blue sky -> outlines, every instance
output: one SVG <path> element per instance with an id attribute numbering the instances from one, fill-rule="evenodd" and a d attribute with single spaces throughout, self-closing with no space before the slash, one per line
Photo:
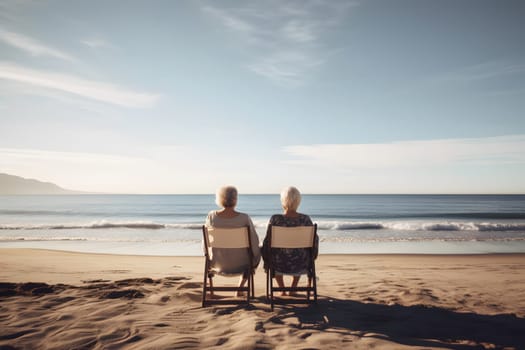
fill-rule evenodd
<path id="1" fill-rule="evenodd" d="M 54 182 L 64 187 L 87 191 L 129 193 L 211 193 L 221 184 L 235 184 L 242 193 L 277 193 L 283 186 L 294 185 L 306 193 L 525 193 L 525 4 L 521 1 L 168 1 L 0 1 L 0 172 Z"/>

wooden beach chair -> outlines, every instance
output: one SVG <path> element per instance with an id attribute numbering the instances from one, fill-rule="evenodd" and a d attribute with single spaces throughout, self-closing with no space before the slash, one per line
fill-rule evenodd
<path id="1" fill-rule="evenodd" d="M 237 228 L 218 228 L 202 226 L 205 255 L 204 279 L 202 295 L 202 306 L 213 304 L 229 304 L 250 303 L 250 297 L 254 297 L 254 270 L 252 266 L 253 256 L 248 226 Z M 215 259 L 212 267 L 213 253 L 215 248 L 223 250 L 222 258 L 228 255 L 223 253 L 229 250 L 245 250 L 246 254 L 246 259 L 235 266 L 229 265 L 228 270 L 220 267 L 225 265 Z M 240 288 L 237 286 L 214 286 L 213 279 L 214 275 L 227 276 L 225 277 L 245 275 L 248 276 L 247 286 Z M 240 292 L 244 292 L 246 296 L 245 300 L 232 298 L 222 299 L 207 298 L 207 293 L 224 292 L 222 291 Z"/>
<path id="2" fill-rule="evenodd" d="M 274 304 L 287 304 L 308 303 L 317 302 L 317 290 L 314 249 L 315 239 L 317 232 L 317 223 L 312 226 L 284 227 L 280 226 L 271 226 L 269 232 L 270 234 L 268 238 L 269 256 L 267 263 L 267 284 L 266 289 L 267 297 L 271 305 L 272 311 L 274 308 Z M 276 271 L 285 275 L 288 273 L 280 266 L 276 266 L 271 256 L 273 248 L 307 249 L 309 253 L 308 269 L 305 273 L 308 277 L 307 287 L 274 287 L 273 281 Z M 276 298 L 273 292 L 306 292 L 306 299 L 288 298 Z"/>

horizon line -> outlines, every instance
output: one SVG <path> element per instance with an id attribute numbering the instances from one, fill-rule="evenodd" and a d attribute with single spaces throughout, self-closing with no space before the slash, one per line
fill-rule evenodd
<path id="1" fill-rule="evenodd" d="M 395 196 L 395 195 L 410 196 L 439 196 L 468 195 L 476 196 L 477 195 L 491 196 L 504 195 L 516 196 L 525 195 L 525 191 L 524 193 L 301 193 L 301 195 L 314 195 L 312 196 L 328 195 L 341 196 L 350 195 L 361 196 L 359 195 L 372 196 L 386 196 L 390 195 Z M 0 196 L 44 196 L 48 195 L 57 196 L 93 195 L 126 195 L 133 196 L 131 195 L 144 196 L 160 196 L 181 195 L 196 196 L 203 195 L 201 196 L 215 195 L 215 193 L 114 193 L 78 191 L 71 191 L 74 192 L 82 192 L 80 193 L 56 193 L 24 194 L 0 194 Z M 243 193 L 238 196 L 255 195 L 279 195 L 279 193 Z"/>

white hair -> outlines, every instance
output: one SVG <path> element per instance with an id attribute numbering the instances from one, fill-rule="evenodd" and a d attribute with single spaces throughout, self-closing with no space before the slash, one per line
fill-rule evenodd
<path id="1" fill-rule="evenodd" d="M 235 207 L 237 203 L 237 197 L 238 193 L 236 188 L 233 186 L 224 186 L 219 188 L 216 192 L 216 204 L 220 207 L 226 208 L 227 207 Z"/>
<path id="2" fill-rule="evenodd" d="M 281 192 L 280 196 L 282 207 L 285 209 L 292 210 L 296 211 L 300 204 L 301 200 L 301 195 L 298 189 L 292 186 L 284 188 Z"/>

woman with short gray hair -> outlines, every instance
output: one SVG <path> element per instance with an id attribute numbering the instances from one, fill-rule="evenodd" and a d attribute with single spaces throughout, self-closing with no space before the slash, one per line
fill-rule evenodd
<path id="1" fill-rule="evenodd" d="M 216 192 L 216 204 L 223 209 L 210 211 L 206 219 L 206 227 L 226 228 L 249 227 L 250 238 L 253 255 L 252 263 L 254 269 L 258 266 L 261 256 L 259 245 L 259 239 L 252 221 L 247 214 L 236 211 L 237 199 L 238 194 L 237 189 L 233 186 L 226 186 L 219 188 Z M 215 248 L 211 264 L 222 264 L 218 268 L 225 273 L 233 272 L 243 261 L 246 258 L 245 251 L 235 251 L 231 249 L 227 249 Z M 243 287 L 249 276 L 242 276 L 238 287 Z"/>
<path id="2" fill-rule="evenodd" d="M 237 202 L 237 197 L 238 193 L 236 188 L 233 186 L 223 186 L 225 187 L 220 187 L 216 192 L 216 203 L 219 207 L 226 208 L 232 208 L 236 206 Z"/>
<path id="3" fill-rule="evenodd" d="M 269 253 L 268 240 L 271 226 L 283 226 L 287 227 L 306 226 L 313 226 L 312 219 L 307 215 L 296 212 L 301 202 L 301 195 L 298 189 L 291 186 L 283 189 L 280 195 L 281 203 L 283 210 L 283 214 L 279 214 L 273 215 L 270 219 L 266 236 L 263 243 L 263 258 L 265 261 L 265 270 L 267 265 L 266 263 L 270 257 L 275 265 L 283 267 L 283 271 L 289 271 L 293 277 L 291 287 L 297 287 L 301 275 L 306 273 L 308 269 L 310 256 L 306 249 L 286 248 L 273 248 Z M 277 283 L 280 288 L 284 288 L 283 274 L 276 271 L 275 278 Z M 318 238 L 316 234 L 314 245 L 314 260 L 317 256 L 318 252 Z M 283 291 L 281 295 L 287 295 Z"/>
<path id="4" fill-rule="evenodd" d="M 300 193 L 298 189 L 292 186 L 286 188 L 282 190 L 280 195 L 281 203 L 282 206 L 284 210 L 288 210 L 297 211 L 301 201 L 301 197 Z"/>

